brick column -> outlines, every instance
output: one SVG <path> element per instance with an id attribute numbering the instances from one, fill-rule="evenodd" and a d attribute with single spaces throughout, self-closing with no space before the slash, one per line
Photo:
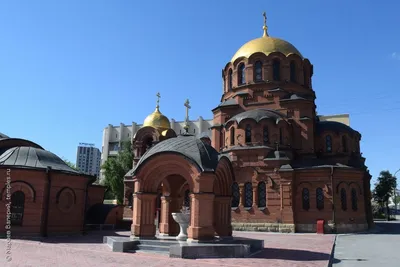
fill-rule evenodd
<path id="1" fill-rule="evenodd" d="M 155 203 L 157 195 L 156 193 L 142 193 L 138 192 L 133 195 L 134 200 L 133 203 L 133 220 L 131 228 L 131 233 L 132 237 L 137 238 L 154 238 L 156 233 L 155 218 Z"/>
<path id="2" fill-rule="evenodd" d="M 204 240 L 210 240 L 214 238 L 215 231 L 213 225 L 213 219 L 214 211 L 213 213 L 214 203 L 214 193 L 193 193 L 190 195 L 191 199 L 191 214 L 190 225 L 188 229 L 188 241 L 194 241 L 196 242 Z"/>
<path id="3" fill-rule="evenodd" d="M 171 216 L 170 205 L 171 197 L 167 196 L 162 196 L 161 199 L 161 220 L 159 228 L 160 234 L 161 235 L 169 235 L 169 217 Z"/>
<path id="4" fill-rule="evenodd" d="M 257 207 L 258 197 L 257 186 L 254 186 L 253 184 L 253 207 Z"/>
<path id="5" fill-rule="evenodd" d="M 217 196 L 215 197 L 214 206 L 214 224 L 215 232 L 221 237 L 231 237 L 232 235 L 231 216 L 231 197 L 223 196 Z"/>
<path id="6" fill-rule="evenodd" d="M 240 199 L 239 203 L 239 207 L 243 207 L 245 202 L 244 189 L 244 184 L 240 184 L 239 187 Z"/>

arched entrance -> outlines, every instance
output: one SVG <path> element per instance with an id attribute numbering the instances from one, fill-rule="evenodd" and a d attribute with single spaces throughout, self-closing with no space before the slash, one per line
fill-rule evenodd
<path id="1" fill-rule="evenodd" d="M 156 234 L 155 217 L 157 206 L 157 198 L 160 185 L 162 189 L 159 230 L 161 235 L 168 235 L 173 236 L 179 234 L 179 226 L 173 219 L 171 213 L 180 211 L 183 206 L 190 206 L 190 221 L 188 231 L 188 240 L 209 240 L 214 238 L 216 234 L 223 237 L 232 235 L 231 222 L 231 188 L 233 180 L 233 174 L 229 159 L 219 161 L 218 154 L 212 147 L 193 137 L 176 137 L 164 141 L 156 145 L 142 157 L 134 171 L 133 179 L 134 183 L 133 220 L 131 230 L 133 238 L 154 238 Z"/>

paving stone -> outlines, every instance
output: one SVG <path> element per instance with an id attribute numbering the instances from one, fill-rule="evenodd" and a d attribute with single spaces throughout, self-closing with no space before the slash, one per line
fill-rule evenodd
<path id="1" fill-rule="evenodd" d="M 270 266 L 279 267 L 284 266 L 303 267 L 327 267 L 334 239 L 334 235 L 268 233 L 258 232 L 235 232 L 234 236 L 260 239 L 264 240 L 264 250 L 250 258 L 222 259 L 203 259 L 191 260 L 170 258 L 166 256 L 147 253 L 129 253 L 111 252 L 107 244 L 102 243 L 102 237 L 108 235 L 129 235 L 129 232 L 103 232 L 102 235 L 91 234 L 87 236 L 65 238 L 52 238 L 42 241 L 12 240 L 12 261 L 6 265 L 4 257 L 0 258 L 0 266 L 37 267 L 57 266 L 64 267 L 76 266 L 95 267 L 126 267 L 130 266 L 163 267 L 195 267 L 228 266 L 234 267 L 253 266 Z M 5 252 L 7 241 L 3 239 L 0 243 L 0 250 Z"/>

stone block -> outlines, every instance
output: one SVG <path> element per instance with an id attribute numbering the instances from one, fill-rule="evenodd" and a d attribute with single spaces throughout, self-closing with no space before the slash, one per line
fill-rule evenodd
<path id="1" fill-rule="evenodd" d="M 104 236 L 103 239 L 103 243 L 108 245 L 112 250 L 114 252 L 126 252 L 126 251 L 135 249 L 136 245 L 137 245 L 138 241 L 132 240 L 128 237 L 105 236 Z"/>
<path id="2" fill-rule="evenodd" d="M 246 244 L 217 244 L 195 243 L 185 244 L 174 245 L 170 246 L 170 257 L 175 258 L 195 259 L 202 258 L 241 258 L 248 257 L 251 253 L 250 249 L 250 245 Z"/>

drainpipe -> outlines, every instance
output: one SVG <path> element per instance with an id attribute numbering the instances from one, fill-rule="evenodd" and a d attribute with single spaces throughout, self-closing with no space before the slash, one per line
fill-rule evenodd
<path id="1" fill-rule="evenodd" d="M 333 225 L 332 229 L 333 233 L 336 233 L 336 219 L 335 202 L 335 191 L 333 181 L 334 167 L 332 166 L 330 166 L 331 170 L 330 174 L 330 178 L 332 191 L 332 217 Z"/>
<path id="2" fill-rule="evenodd" d="M 46 171 L 47 182 L 47 186 L 45 190 L 46 194 L 45 205 L 43 220 L 41 230 L 41 236 L 43 237 L 47 237 L 48 233 L 48 225 L 49 211 L 50 203 L 51 183 L 51 167 L 49 166 L 47 166 Z"/>
<path id="3" fill-rule="evenodd" d="M 83 209 L 84 209 L 83 219 L 82 228 L 82 233 L 83 235 L 86 234 L 85 229 L 86 220 L 87 206 L 88 192 L 88 188 L 95 180 L 92 179 L 94 178 L 89 178 L 89 180 L 86 185 L 85 190 L 85 194 L 84 205 Z"/>

